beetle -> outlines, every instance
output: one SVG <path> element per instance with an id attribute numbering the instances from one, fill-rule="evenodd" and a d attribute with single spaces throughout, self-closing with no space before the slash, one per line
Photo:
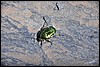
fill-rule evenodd
<path id="1" fill-rule="evenodd" d="M 43 25 L 39 31 L 37 32 L 37 36 L 36 40 L 39 42 L 41 42 L 40 46 L 41 45 L 42 48 L 42 41 L 44 41 L 44 40 L 51 43 L 52 46 L 52 42 L 48 40 L 52 37 L 54 37 L 52 36 L 56 33 L 56 29 L 52 26 L 48 26 L 48 25 L 44 17 L 43 16 L 44 21 L 45 21 Z M 46 27 L 45 25 L 46 23 Z"/>

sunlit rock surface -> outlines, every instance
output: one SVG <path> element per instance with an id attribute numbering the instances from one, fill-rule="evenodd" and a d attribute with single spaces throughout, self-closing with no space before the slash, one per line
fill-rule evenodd
<path id="1" fill-rule="evenodd" d="M 97 1 L 1 1 L 1 65 L 4 66 L 98 66 L 99 64 L 99 2 Z M 44 23 L 43 16 L 44 16 L 48 24 L 54 26 L 57 30 L 55 36 L 50 39 L 53 44 L 54 45 L 50 45 L 50 43 L 44 41 L 41 49 L 40 46 L 38 42 L 36 40 L 36 35 L 38 31 L 39 31 L 43 24 Z"/>

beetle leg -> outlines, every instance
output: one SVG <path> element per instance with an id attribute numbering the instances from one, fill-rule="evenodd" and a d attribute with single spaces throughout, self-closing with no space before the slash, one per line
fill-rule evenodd
<path id="1" fill-rule="evenodd" d="M 59 11 L 58 3 L 56 3 L 56 6 Z"/>
<path id="2" fill-rule="evenodd" d="M 42 48 L 42 40 L 40 45 L 41 45 Z"/>
<path id="3" fill-rule="evenodd" d="M 46 40 L 46 41 L 51 43 L 52 46 L 52 43 L 52 42 L 48 40 Z"/>

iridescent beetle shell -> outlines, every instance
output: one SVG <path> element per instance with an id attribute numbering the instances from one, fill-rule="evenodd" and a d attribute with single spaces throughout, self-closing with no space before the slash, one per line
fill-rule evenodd
<path id="1" fill-rule="evenodd" d="M 37 41 L 39 41 L 51 38 L 56 32 L 56 29 L 52 26 L 44 28 L 39 31 L 38 30 L 37 37 Z"/>
<path id="2" fill-rule="evenodd" d="M 50 26 L 44 27 L 45 23 L 47 24 L 47 23 L 44 17 L 43 16 L 44 21 L 45 21 L 43 26 L 37 33 L 37 38 L 36 38 L 39 43 L 41 40 L 41 47 L 42 45 L 42 41 L 45 40 L 48 42 L 50 42 L 52 46 L 52 42 L 47 39 L 49 39 L 56 33 L 56 29 L 52 26 Z"/>

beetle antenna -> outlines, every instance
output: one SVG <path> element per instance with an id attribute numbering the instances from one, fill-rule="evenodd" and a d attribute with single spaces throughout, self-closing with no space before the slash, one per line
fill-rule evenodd
<path id="1" fill-rule="evenodd" d="M 43 17 L 43 20 L 47 23 L 45 19 L 45 17 Z"/>
<path id="2" fill-rule="evenodd" d="M 45 21 L 43 25 L 44 26 L 46 22 L 46 25 L 48 25 L 46 21 L 44 15 L 43 18 L 44 22 Z"/>

